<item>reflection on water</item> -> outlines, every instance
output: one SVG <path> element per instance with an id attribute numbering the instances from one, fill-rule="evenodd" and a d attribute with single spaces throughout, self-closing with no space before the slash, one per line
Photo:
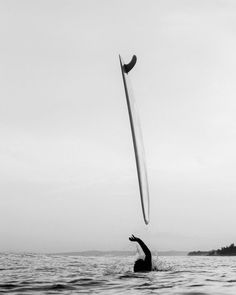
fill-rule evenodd
<path id="1" fill-rule="evenodd" d="M 0 254 L 0 293 L 15 294 L 89 294 L 93 293 L 100 294 L 184 294 L 188 295 L 193 294 L 197 295 L 210 294 L 236 294 L 236 257 L 161 257 L 154 263 L 160 271 L 145 273 L 132 273 L 134 257 L 91 257 L 21 254 Z"/>

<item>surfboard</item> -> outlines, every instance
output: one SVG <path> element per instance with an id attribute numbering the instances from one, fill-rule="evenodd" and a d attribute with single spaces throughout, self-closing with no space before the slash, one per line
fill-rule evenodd
<path id="1" fill-rule="evenodd" d="M 140 123 L 137 108 L 129 79 L 128 73 L 132 70 L 135 65 L 137 61 L 136 55 L 133 55 L 131 61 L 127 64 L 124 63 L 122 57 L 119 55 L 120 64 L 125 93 L 127 105 L 130 124 L 135 157 L 138 180 L 139 189 L 141 202 L 142 211 L 145 224 L 149 224 L 150 214 L 150 210 L 149 189 L 147 173 L 143 141 Z"/>

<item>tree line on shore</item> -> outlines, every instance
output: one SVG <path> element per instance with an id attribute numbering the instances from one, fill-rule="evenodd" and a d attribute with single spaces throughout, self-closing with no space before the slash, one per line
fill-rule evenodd
<path id="1" fill-rule="evenodd" d="M 228 245 L 230 246 L 222 247 L 221 249 L 206 251 L 193 251 L 188 253 L 189 256 L 236 256 L 236 247 L 233 242 L 232 244 Z"/>

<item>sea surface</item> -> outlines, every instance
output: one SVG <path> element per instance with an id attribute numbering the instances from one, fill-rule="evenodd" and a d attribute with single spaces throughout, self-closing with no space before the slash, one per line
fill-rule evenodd
<path id="1" fill-rule="evenodd" d="M 58 255 L 17 254 L 0 254 L 0 293 L 3 294 L 184 294 L 188 295 L 193 294 L 197 295 L 210 294 L 236 294 L 236 257 L 193 257 L 183 256 L 154 258 L 154 263 L 159 270 L 147 273 L 133 273 L 132 269 L 135 257 L 116 257 L 112 256 L 100 257 L 89 257 Z"/>

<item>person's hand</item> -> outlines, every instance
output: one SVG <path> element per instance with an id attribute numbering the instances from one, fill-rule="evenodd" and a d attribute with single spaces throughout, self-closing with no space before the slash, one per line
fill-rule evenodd
<path id="1" fill-rule="evenodd" d="M 130 237 L 129 236 L 129 240 L 133 242 L 135 242 L 136 241 L 137 243 L 138 239 L 138 238 L 133 235 Z"/>

